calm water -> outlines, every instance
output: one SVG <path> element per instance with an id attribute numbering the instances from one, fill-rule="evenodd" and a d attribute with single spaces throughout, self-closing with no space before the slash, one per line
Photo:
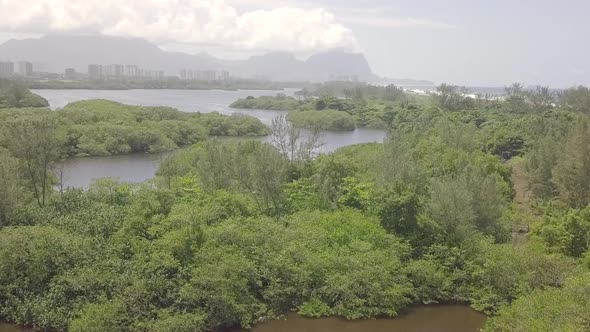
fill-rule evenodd
<path id="1" fill-rule="evenodd" d="M 285 320 L 275 320 L 266 322 L 254 327 L 250 332 L 476 332 L 483 327 L 486 319 L 485 315 L 476 312 L 466 306 L 454 305 L 442 305 L 440 306 L 424 306 L 415 308 L 403 315 L 394 319 L 384 319 L 349 321 L 336 318 L 307 319 L 295 314 L 289 314 Z M 22 329 L 13 325 L 0 324 L 0 332 L 33 332 L 28 329 Z"/>
<path id="2" fill-rule="evenodd" d="M 67 160 L 57 168 L 56 173 L 62 174 L 63 183 L 64 187 L 87 188 L 93 180 L 109 177 L 118 179 L 125 182 L 136 183 L 142 182 L 151 179 L 156 173 L 159 163 L 166 156 L 163 154 L 156 155 L 150 154 L 132 154 L 126 155 L 99 157 L 72 158 Z"/>
<path id="3" fill-rule="evenodd" d="M 34 332 L 34 330 L 18 326 L 12 324 L 2 323 L 0 321 L 0 332 Z"/>
<path id="4" fill-rule="evenodd" d="M 246 114 L 256 117 L 269 126 L 274 118 L 287 113 L 281 111 L 259 110 L 245 110 L 233 109 L 228 106 L 235 100 L 249 96 L 255 96 L 274 95 L 280 92 L 292 96 L 297 89 L 287 89 L 283 91 L 259 90 L 242 90 L 234 91 L 212 90 L 32 90 L 36 93 L 46 98 L 53 109 L 60 108 L 71 102 L 90 99 L 106 99 L 128 104 L 150 106 L 170 106 L 185 112 L 199 112 L 203 113 L 216 112 L 227 115 L 238 113 Z M 162 156 L 139 154 L 122 156 L 94 157 L 69 159 L 62 166 L 64 187 L 86 187 L 95 179 L 106 177 L 111 177 L 127 182 L 141 182 L 153 177 Z M 323 131 L 322 140 L 323 145 L 319 150 L 324 153 L 333 151 L 338 148 L 350 145 L 372 142 L 382 142 L 386 134 L 383 130 L 367 129 L 358 129 L 351 132 L 345 132 Z M 263 142 L 269 138 L 261 138 Z"/>
<path id="5" fill-rule="evenodd" d="M 274 95 L 281 93 L 292 96 L 299 89 L 286 89 L 282 91 L 264 90 L 239 90 L 235 91 L 215 90 L 32 90 L 33 92 L 42 96 L 48 100 L 52 109 L 63 107 L 69 103 L 82 100 L 95 99 L 106 99 L 132 105 L 155 106 L 169 106 L 185 112 L 198 112 L 205 113 L 216 112 L 227 115 L 238 113 L 248 114 L 256 117 L 266 124 L 270 124 L 273 118 L 284 113 L 279 111 L 253 110 L 245 110 L 233 109 L 229 107 L 231 103 L 240 98 Z"/>
<path id="6" fill-rule="evenodd" d="M 459 305 L 443 305 L 439 306 L 424 306 L 415 308 L 403 315 L 394 319 L 384 319 L 349 321 L 336 318 L 308 319 L 295 314 L 289 314 L 285 320 L 276 320 L 267 322 L 253 328 L 251 332 L 476 332 L 484 326 L 486 316 L 473 310 L 468 307 Z"/>

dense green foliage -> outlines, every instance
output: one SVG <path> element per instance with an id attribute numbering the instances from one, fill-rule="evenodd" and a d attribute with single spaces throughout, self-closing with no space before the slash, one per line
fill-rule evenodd
<path id="1" fill-rule="evenodd" d="M 347 113 L 334 110 L 324 110 L 320 112 L 316 111 L 300 111 L 290 112 L 287 118 L 294 125 L 301 128 L 318 128 L 326 130 L 339 130 L 343 131 L 355 129 L 355 124 L 352 116 Z"/>
<path id="2" fill-rule="evenodd" d="M 173 108 L 132 106 L 104 100 L 90 100 L 71 103 L 58 110 L 5 109 L 0 111 L 1 127 L 0 140 L 9 141 L 7 137 L 2 138 L 2 133 L 7 133 L 14 122 L 20 119 L 39 119 L 50 118 L 57 122 L 59 134 L 64 156 L 110 155 L 138 152 L 146 152 L 153 153 L 171 150 L 203 141 L 208 135 L 217 136 L 265 136 L 270 132 L 258 119 L 248 116 L 240 115 L 224 116 L 217 113 L 202 114 L 181 112 Z"/>
<path id="3" fill-rule="evenodd" d="M 53 191 L 39 175 L 48 171 L 62 131 L 59 118 L 45 126 L 13 123 L 6 117 L 0 120 L 13 130 L 0 154 L 0 317 L 43 329 L 81 331 L 205 331 L 233 327 L 248 328 L 260 320 L 278 316 L 292 309 L 308 317 L 335 315 L 350 319 L 397 316 L 405 307 L 422 303 L 465 303 L 491 316 L 485 331 L 586 331 L 589 325 L 590 212 L 588 186 L 588 121 L 584 111 L 517 97 L 519 86 L 512 86 L 513 94 L 504 100 L 474 100 L 474 109 L 453 111 L 445 108 L 455 103 L 398 105 L 385 112 L 390 135 L 386 142 L 351 146 L 312 159 L 314 143 L 305 143 L 293 126 L 275 124 L 272 140 L 278 147 L 256 141 L 205 140 L 175 153 L 161 164 L 157 177 L 146 184 L 130 185 L 102 179 L 85 190 Z M 122 126 L 130 120 L 149 129 L 153 122 L 178 121 L 187 116 L 186 124 L 212 127 L 217 120 L 207 115 L 181 115 L 168 108 L 149 109 L 118 105 L 117 114 L 85 112 L 86 103 L 65 107 L 70 128 L 76 125 L 98 128 L 101 122 Z M 534 195 L 532 201 L 514 199 L 526 191 L 514 170 L 524 163 Z M 340 112 L 336 106 L 348 105 L 349 99 L 326 99 L 321 106 L 316 99 L 313 110 L 298 112 Z M 559 152 L 551 146 L 553 137 L 558 139 Z M 35 136 L 37 141 L 22 143 Z M 526 108 L 516 112 L 517 104 Z"/>
<path id="4" fill-rule="evenodd" d="M 513 332 L 528 331 L 588 331 L 590 320 L 590 313 L 588 309 L 590 305 L 590 274 L 586 274 L 568 279 L 563 289 L 550 289 L 542 291 L 535 291 L 516 300 L 512 306 L 504 308 L 499 312 L 499 316 L 488 323 L 484 331 L 509 331 Z"/>
<path id="5" fill-rule="evenodd" d="M 361 99 L 365 98 L 388 101 L 400 101 L 405 100 L 408 96 L 404 93 L 403 89 L 394 85 L 382 86 L 368 84 L 359 82 L 339 81 L 334 81 L 330 82 L 318 83 L 305 87 L 300 91 L 295 93 L 297 97 L 302 97 L 308 99 L 311 97 L 316 97 L 320 98 L 328 96 L 350 99 Z"/>
<path id="6" fill-rule="evenodd" d="M 45 107 L 49 106 L 48 101 L 41 96 L 31 93 L 24 83 L 17 81 L 4 79 L 0 79 L 0 108 L 8 108 L 41 107 Z"/>
<path id="7" fill-rule="evenodd" d="M 280 110 L 285 110 L 287 111 L 296 109 L 304 103 L 299 101 L 292 97 L 287 96 L 283 94 L 278 94 L 275 96 L 266 96 L 256 97 L 249 96 L 246 98 L 237 100 L 229 106 L 233 108 L 250 109 Z"/>
<path id="8" fill-rule="evenodd" d="M 367 87 L 360 86 L 346 93 L 347 98 L 338 98 L 331 95 L 317 95 L 305 89 L 297 93 L 297 98 L 286 96 L 280 93 L 275 96 L 249 97 L 235 101 L 230 106 L 235 108 L 252 109 L 261 109 L 293 111 L 289 118 L 294 124 L 300 127 L 308 127 L 314 121 L 321 121 L 322 126 L 326 129 L 341 130 L 352 130 L 356 127 L 377 128 L 383 129 L 391 124 L 392 114 L 403 109 L 417 109 L 418 96 L 408 96 L 400 89 L 393 86 L 389 87 L 369 87 L 372 94 L 365 95 Z M 379 99 L 373 95 L 391 95 L 385 99 Z M 301 115 L 297 112 L 306 112 Z M 340 123 L 331 124 L 335 121 Z M 390 90 L 395 92 L 388 92 Z"/>

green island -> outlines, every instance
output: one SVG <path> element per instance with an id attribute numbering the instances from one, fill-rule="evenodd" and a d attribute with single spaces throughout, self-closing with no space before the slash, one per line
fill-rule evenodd
<path id="1" fill-rule="evenodd" d="M 249 328 L 261 321 L 294 311 L 308 317 L 338 316 L 348 319 L 395 317 L 416 304 L 463 303 L 489 315 L 484 331 L 587 331 L 590 319 L 590 91 L 582 86 L 555 93 L 543 87 L 529 92 L 520 85 L 509 86 L 504 98 L 471 98 L 457 86 L 440 85 L 437 94 L 412 101 L 391 101 L 382 96 L 371 96 L 367 106 L 350 112 L 357 126 L 381 119 L 390 134 L 385 142 L 345 147 L 331 154 L 313 155 L 314 139 L 301 134 L 292 122 L 274 121 L 271 145 L 252 140 L 230 141 L 206 139 L 206 129 L 194 136 L 197 126 L 210 129 L 208 115 L 183 115 L 167 108 L 134 107 L 103 101 L 77 102 L 55 113 L 55 123 L 46 119 L 54 114 L 45 109 L 2 110 L 0 156 L 0 317 L 8 321 L 50 331 L 218 331 L 227 328 Z M 80 154 L 80 144 L 90 142 L 87 151 L 125 152 L 116 147 L 134 144 L 114 142 L 128 128 L 150 133 L 160 132 L 161 143 L 140 148 L 154 151 L 166 144 L 195 143 L 163 161 L 154 180 L 136 186 L 102 178 L 85 190 L 56 190 L 52 167 L 64 153 Z M 64 132 L 81 134 L 77 144 L 63 144 Z M 332 103 L 357 103 L 361 100 L 332 97 Z M 89 111 L 90 105 L 108 105 L 106 113 Z M 104 133 L 105 142 L 93 138 L 86 130 Z M 323 109 L 339 110 L 328 102 Z M 73 146 L 79 148 L 73 152 L 63 151 Z"/>
<path id="2" fill-rule="evenodd" d="M 287 117 L 288 120 L 293 123 L 294 126 L 301 128 L 315 128 L 329 130 L 351 131 L 355 129 L 355 123 L 353 117 L 347 113 L 334 110 L 325 110 L 320 112 L 319 111 L 308 111 L 302 111 L 290 112 Z"/>
<path id="3" fill-rule="evenodd" d="M 244 115 L 225 116 L 217 113 L 185 113 L 169 107 L 148 107 L 127 105 L 105 100 L 88 100 L 68 104 L 64 108 L 53 111 L 46 108 L 14 108 L 0 109 L 0 141 L 8 141 L 10 137 L 24 131 L 32 131 L 40 122 L 58 132 L 57 139 L 64 157 L 83 156 L 100 156 L 133 153 L 156 153 L 173 150 L 203 141 L 209 136 L 264 136 L 269 134 L 269 129 L 256 118 Z"/>
<path id="4" fill-rule="evenodd" d="M 383 87 L 356 83 L 338 82 L 311 85 L 297 92 L 294 97 L 279 93 L 274 96 L 249 97 L 235 101 L 230 107 L 242 109 L 259 109 L 289 111 L 288 119 L 296 126 L 302 128 L 317 127 L 327 130 L 351 131 L 358 127 L 365 128 L 386 129 L 390 123 L 393 114 L 403 109 L 414 109 L 431 101 L 425 97 L 406 93 L 400 88 L 392 85 Z"/>

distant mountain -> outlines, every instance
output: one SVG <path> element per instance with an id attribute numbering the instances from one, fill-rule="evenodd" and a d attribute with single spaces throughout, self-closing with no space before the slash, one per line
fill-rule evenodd
<path id="1" fill-rule="evenodd" d="M 32 62 L 40 70 L 52 72 L 62 72 L 67 68 L 74 68 L 81 72 L 86 72 L 88 64 L 132 64 L 149 69 L 156 69 L 163 70 L 170 74 L 177 74 L 180 68 L 187 67 L 198 63 L 204 67 L 213 68 L 219 65 L 216 60 L 207 56 L 165 52 L 156 46 L 142 39 L 111 37 L 96 35 L 90 36 L 68 35 L 50 35 L 37 39 L 9 40 L 0 46 L 0 58 L 15 61 L 24 60 Z"/>
<path id="2" fill-rule="evenodd" d="M 298 81 L 305 80 L 311 80 L 310 76 L 310 72 L 303 62 L 297 59 L 293 54 L 285 52 L 275 52 L 251 57 L 245 60 L 234 61 L 228 63 L 230 71 L 236 75 L 244 77 L 255 77 L 274 80 Z"/>
<path id="3" fill-rule="evenodd" d="M 371 69 L 363 54 L 352 54 L 336 51 L 331 51 L 329 52 L 312 55 L 306 62 L 307 66 L 314 72 L 322 72 L 326 73 L 333 78 L 344 75 L 356 76 L 362 79 L 367 79 L 372 73 Z"/>
<path id="4" fill-rule="evenodd" d="M 165 51 L 143 39 L 113 37 L 97 35 L 49 35 L 38 39 L 10 40 L 0 46 L 0 60 L 29 61 L 34 63 L 35 70 L 61 73 L 67 68 L 74 68 L 80 72 L 86 72 L 88 64 L 131 64 L 153 70 L 163 70 L 169 75 L 177 75 L 182 68 L 209 70 L 229 70 L 232 76 L 251 78 L 262 78 L 287 81 L 322 81 L 357 77 L 361 80 L 372 80 L 374 76 L 368 63 L 362 54 L 347 53 L 342 51 L 332 51 L 314 55 L 305 61 L 298 60 L 292 53 L 276 52 L 233 61 L 218 59 L 204 53 L 195 55 Z"/>

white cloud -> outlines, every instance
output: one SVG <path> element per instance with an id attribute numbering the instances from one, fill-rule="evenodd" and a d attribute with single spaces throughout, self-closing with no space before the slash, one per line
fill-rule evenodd
<path id="1" fill-rule="evenodd" d="M 252 10 L 241 13 L 225 0 L 131 0 L 127 1 L 115 0 L 0 0 L 0 32 L 40 34 L 49 32 L 94 31 L 109 35 L 140 37 L 160 44 L 177 43 L 200 45 L 209 45 L 241 50 L 279 50 L 299 52 L 306 52 L 334 48 L 357 49 L 358 45 L 350 29 L 337 22 L 333 14 L 322 8 L 308 8 L 304 9 L 293 7 L 270 8 L 262 10 Z"/>
<path id="2" fill-rule="evenodd" d="M 421 18 L 415 18 L 409 17 L 405 18 L 389 17 L 383 17 L 351 16 L 345 16 L 340 20 L 346 23 L 368 27 L 379 28 L 419 28 L 442 29 L 452 29 L 457 28 L 450 24 L 429 19 Z"/>
<path id="3" fill-rule="evenodd" d="M 296 0 L 227 0 L 233 5 L 244 8 L 273 8 L 289 6 L 295 6 L 301 8 L 309 8 L 324 7 L 336 14 L 338 21 L 348 24 L 374 28 L 416 28 L 439 29 L 453 29 L 458 27 L 454 25 L 428 17 L 417 17 L 409 15 L 405 15 L 402 8 L 391 3 L 385 5 L 377 6 L 369 5 L 370 1 L 349 3 L 341 1 Z"/>

